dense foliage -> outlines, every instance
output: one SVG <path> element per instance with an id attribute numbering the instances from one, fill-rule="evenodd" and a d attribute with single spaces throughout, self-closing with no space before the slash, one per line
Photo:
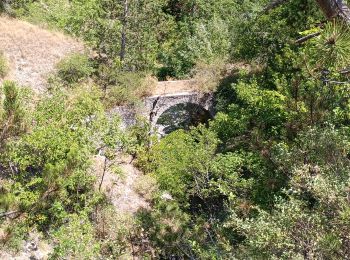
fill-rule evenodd
<path id="1" fill-rule="evenodd" d="M 0 124 L 0 169 L 5 177 L 1 182 L 0 210 L 10 216 L 0 224 L 6 227 L 8 236 L 4 247 L 15 248 L 33 227 L 45 233 L 55 246 L 51 257 L 83 259 L 133 257 L 168 259 L 345 259 L 350 258 L 350 188 L 350 85 L 349 80 L 350 36 L 349 25 L 338 18 L 326 21 L 315 0 L 287 1 L 269 10 L 263 9 L 269 1 L 209 0 L 185 0 L 113 1 L 108 0 L 34 1 L 12 1 L 11 14 L 60 28 L 86 41 L 96 53 L 93 57 L 75 56 L 58 64 L 58 81 L 54 80 L 48 94 L 33 105 L 30 92 L 18 87 L 12 82 L 4 82 L 1 91 Z M 188 76 L 195 72 L 199 78 L 204 78 L 203 70 L 211 76 L 210 90 L 216 89 L 216 117 L 206 125 L 175 131 L 158 141 L 150 133 L 149 125 L 142 120 L 122 134 L 117 119 L 111 120 L 105 116 L 105 106 L 137 102 L 131 97 L 147 95 L 152 79 L 145 80 L 150 73 L 160 78 Z M 149 203 L 149 208 L 140 210 L 132 216 L 120 215 L 96 188 L 96 181 L 90 166 L 91 158 L 103 150 L 109 161 L 122 150 L 134 155 L 137 165 L 145 174 L 136 187 Z M 89 76 L 100 87 L 92 87 L 84 82 Z"/>

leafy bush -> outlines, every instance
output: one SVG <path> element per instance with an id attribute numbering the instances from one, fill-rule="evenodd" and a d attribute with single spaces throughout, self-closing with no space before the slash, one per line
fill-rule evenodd
<path id="1" fill-rule="evenodd" d="M 52 225 L 60 226 L 68 213 L 75 213 L 90 206 L 85 196 L 93 200 L 97 197 L 92 187 L 94 183 L 94 177 L 87 173 L 90 164 L 89 159 L 96 149 L 95 144 L 101 137 L 104 124 L 104 114 L 101 103 L 99 102 L 100 96 L 98 92 L 92 88 L 86 89 L 76 89 L 67 93 L 59 90 L 40 102 L 33 116 L 36 123 L 31 132 L 22 135 L 14 141 L 9 143 L 3 157 L 2 165 L 16 165 L 16 175 L 12 180 L 12 185 L 10 191 L 14 196 L 17 207 L 22 213 L 30 209 L 30 214 L 28 214 L 29 223 L 38 223 L 41 227 Z"/>
<path id="2" fill-rule="evenodd" d="M 248 238 L 242 252 L 241 259 L 270 258 L 289 259 L 296 258 L 330 259 L 345 258 L 349 255 L 348 246 L 350 242 L 349 237 L 343 235 L 349 233 L 349 192 L 348 185 L 350 177 L 350 161 L 348 156 L 350 148 L 348 129 L 337 129 L 331 126 L 311 128 L 301 134 L 293 145 L 280 144 L 274 148 L 273 159 L 281 170 L 290 177 L 289 187 L 284 192 L 283 196 L 276 198 L 275 206 L 272 211 L 259 210 L 256 217 L 242 221 L 233 216 L 233 228 L 237 228 Z"/>
<path id="3" fill-rule="evenodd" d="M 57 73 L 58 77 L 67 83 L 72 84 L 72 83 L 76 83 L 80 81 L 89 77 L 94 71 L 94 70 L 87 56 L 82 54 L 73 54 L 60 61 L 57 65 Z"/>
<path id="4" fill-rule="evenodd" d="M 0 54 L 0 78 L 2 78 L 6 76 L 9 70 L 8 64 L 6 59 L 3 53 L 1 51 Z"/>
<path id="5" fill-rule="evenodd" d="M 95 153 L 97 148 L 103 141 L 106 146 L 118 143 L 115 138 L 119 133 L 116 119 L 109 123 L 106 119 L 101 101 L 101 92 L 95 88 L 86 86 L 70 89 L 62 88 L 53 90 L 48 97 L 44 97 L 37 105 L 32 117 L 34 123 L 30 131 L 20 135 L 8 142 L 1 154 L 0 164 L 5 166 L 10 165 L 15 167 L 4 170 L 15 173 L 10 180 L 5 180 L 6 184 L 0 193 L 0 212 L 7 211 L 17 211 L 21 214 L 25 228 L 30 229 L 35 225 L 41 230 L 49 231 L 57 245 L 54 250 L 53 256 L 58 258 L 71 257 L 79 259 L 94 259 L 99 251 L 99 243 L 95 241 L 95 232 L 93 224 L 90 218 L 92 211 L 100 201 L 101 195 L 94 190 L 95 178 L 90 172 L 90 159 Z M 17 98 L 21 92 L 15 88 L 14 84 L 7 83 L 1 115 L 17 118 L 16 111 L 22 108 Z M 15 248 L 19 243 L 24 235 L 15 231 L 10 242 Z M 21 125 L 20 122 L 14 121 L 13 126 Z M 8 123 L 8 117 L 4 117 Z M 88 243 L 89 248 L 85 248 Z"/>
<path id="6" fill-rule="evenodd" d="M 73 215 L 69 217 L 69 222 L 61 227 L 54 235 L 57 245 L 54 249 L 54 252 L 52 256 L 55 259 L 69 258 L 72 259 L 96 259 L 99 251 L 99 243 L 95 240 L 94 233 L 94 228 L 90 222 L 87 216 L 81 215 Z"/>

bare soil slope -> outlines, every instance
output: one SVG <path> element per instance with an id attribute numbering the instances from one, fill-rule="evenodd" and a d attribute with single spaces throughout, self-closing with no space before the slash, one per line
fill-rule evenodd
<path id="1" fill-rule="evenodd" d="M 27 22 L 2 16 L 0 16 L 0 49 L 5 55 L 9 62 L 10 67 L 10 71 L 6 79 L 16 80 L 19 84 L 32 87 L 35 91 L 42 92 L 45 88 L 45 84 L 48 74 L 53 71 L 55 64 L 65 56 L 74 52 L 82 52 L 84 48 L 83 44 L 61 33 L 49 31 L 31 24 Z"/>
<path id="2" fill-rule="evenodd" d="M 106 170 L 103 176 L 104 166 L 104 156 L 96 156 L 92 167 L 92 171 L 95 176 L 97 176 L 98 184 L 102 181 L 101 186 L 101 191 L 106 194 L 107 197 L 114 206 L 117 211 L 121 213 L 127 213 L 132 214 L 136 213 L 140 209 L 145 209 L 149 208 L 148 202 L 139 194 L 135 190 L 134 185 L 137 180 L 142 174 L 132 163 L 131 156 L 119 154 L 119 159 L 118 157 L 117 163 L 121 172 L 118 174 L 112 172 L 108 170 Z"/>

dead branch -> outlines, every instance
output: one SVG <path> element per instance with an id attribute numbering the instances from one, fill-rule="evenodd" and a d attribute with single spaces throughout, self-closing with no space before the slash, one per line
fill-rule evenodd
<path id="1" fill-rule="evenodd" d="M 297 44 L 300 44 L 306 42 L 308 40 L 318 36 L 322 33 L 318 32 L 317 32 L 312 34 L 311 34 L 298 39 L 294 42 Z"/>
<path id="2" fill-rule="evenodd" d="M 6 217 L 16 214 L 20 213 L 20 211 L 16 210 L 18 211 L 13 211 L 2 213 L 0 214 L 0 218 Z"/>

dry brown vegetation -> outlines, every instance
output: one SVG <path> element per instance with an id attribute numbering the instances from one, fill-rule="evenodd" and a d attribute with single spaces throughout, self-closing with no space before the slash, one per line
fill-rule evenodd
<path id="1" fill-rule="evenodd" d="M 5 79 L 9 79 L 17 81 L 21 85 L 29 86 L 39 92 L 44 90 L 49 73 L 54 70 L 55 64 L 68 54 L 76 52 L 83 52 L 84 48 L 83 44 L 59 32 L 49 31 L 24 21 L 18 20 L 3 16 L 0 16 L 0 49 L 4 54 L 9 64 L 10 70 Z"/>

